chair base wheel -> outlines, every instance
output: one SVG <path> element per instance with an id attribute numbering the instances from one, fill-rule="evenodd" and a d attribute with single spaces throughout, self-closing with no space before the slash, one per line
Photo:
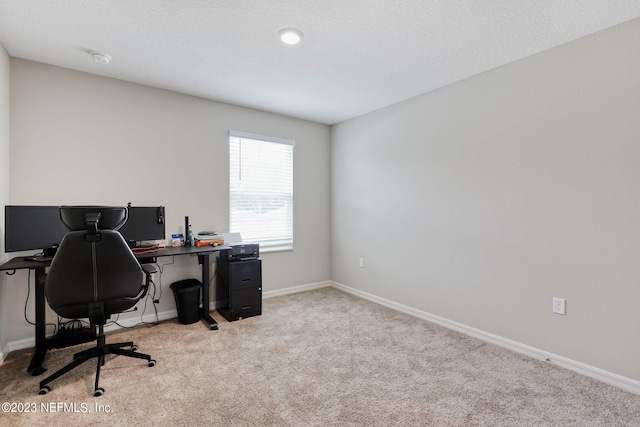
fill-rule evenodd
<path id="1" fill-rule="evenodd" d="M 97 397 L 102 396 L 105 390 L 101 387 L 100 387 L 94 391 L 94 397 Z"/>
<path id="2" fill-rule="evenodd" d="M 156 361 L 153 359 L 151 359 L 148 363 L 148 367 L 154 367 L 156 365 Z"/>
<path id="3" fill-rule="evenodd" d="M 137 345 L 133 345 L 131 348 L 131 351 L 135 351 L 134 352 L 138 350 L 138 346 Z"/>
<path id="4" fill-rule="evenodd" d="M 48 386 L 43 386 L 39 391 L 39 395 L 44 395 L 48 393 L 52 389 Z"/>

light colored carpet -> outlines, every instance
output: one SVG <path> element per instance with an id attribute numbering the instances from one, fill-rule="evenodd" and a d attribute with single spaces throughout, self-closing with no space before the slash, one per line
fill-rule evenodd
<path id="1" fill-rule="evenodd" d="M 102 370 L 101 385 L 107 390 L 102 397 L 93 398 L 93 361 L 51 383 L 54 389 L 45 396 L 37 395 L 39 378 L 25 374 L 30 358 L 30 350 L 12 352 L 0 369 L 0 401 L 37 407 L 35 413 L 0 413 L 0 425 L 52 425 L 269 426 L 640 426 L 640 397 L 575 373 L 527 357 L 330 288 L 316 290 L 264 300 L 263 315 L 231 323 L 214 314 L 220 325 L 219 331 L 209 331 L 201 322 L 184 326 L 174 320 L 154 327 L 142 327 L 110 334 L 108 342 L 135 340 L 141 352 L 151 353 L 158 365 L 150 369 L 143 361 L 113 356 Z M 45 363 L 51 372 L 65 364 L 84 345 L 50 352 Z M 45 412 L 43 404 L 60 412 Z"/>

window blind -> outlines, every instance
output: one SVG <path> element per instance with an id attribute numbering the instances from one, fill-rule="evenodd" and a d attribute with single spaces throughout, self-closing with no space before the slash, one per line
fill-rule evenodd
<path id="1" fill-rule="evenodd" d="M 230 156 L 230 232 L 240 232 L 244 242 L 260 243 L 261 250 L 291 249 L 293 245 L 293 149 L 296 141 L 291 140 L 232 131 L 229 138 Z"/>

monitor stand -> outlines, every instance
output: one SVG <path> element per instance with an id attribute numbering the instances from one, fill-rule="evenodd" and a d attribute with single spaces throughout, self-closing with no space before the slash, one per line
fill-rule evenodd
<path id="1" fill-rule="evenodd" d="M 58 247 L 59 246 L 56 246 L 52 247 L 43 249 L 43 257 L 46 258 L 53 258 L 57 251 Z"/>

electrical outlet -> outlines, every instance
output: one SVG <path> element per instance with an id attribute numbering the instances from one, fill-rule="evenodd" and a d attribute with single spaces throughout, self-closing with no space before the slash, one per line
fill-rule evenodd
<path id="1" fill-rule="evenodd" d="M 564 315 L 566 315 L 566 300 L 562 298 L 554 297 L 553 298 L 553 313 Z"/>
<path id="2" fill-rule="evenodd" d="M 364 258 L 360 257 L 362 258 L 359 258 L 359 266 L 360 268 L 364 268 Z"/>

